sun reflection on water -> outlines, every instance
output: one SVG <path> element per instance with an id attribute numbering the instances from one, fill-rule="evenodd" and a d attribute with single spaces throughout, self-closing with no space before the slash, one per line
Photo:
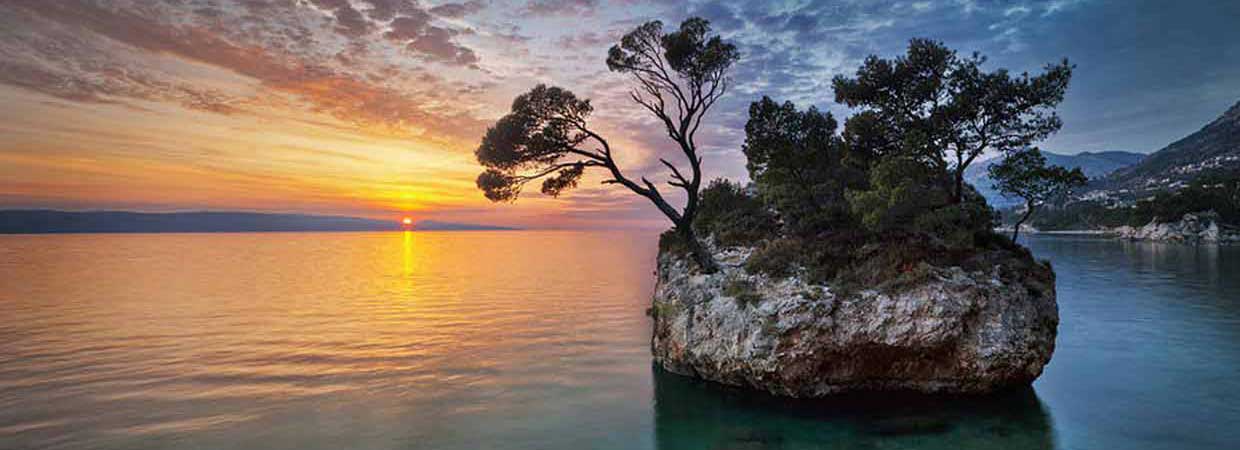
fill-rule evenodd
<path id="1" fill-rule="evenodd" d="M 413 264 L 414 260 L 413 253 L 413 232 L 406 229 L 403 233 L 403 274 L 406 279 L 411 276 L 413 272 Z"/>

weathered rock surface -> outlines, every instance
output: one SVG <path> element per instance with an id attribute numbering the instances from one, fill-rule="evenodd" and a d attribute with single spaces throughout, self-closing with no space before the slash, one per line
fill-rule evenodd
<path id="1" fill-rule="evenodd" d="M 1155 220 L 1141 227 L 1120 227 L 1115 230 L 1120 238 L 1139 241 L 1175 242 L 1189 244 L 1225 244 L 1240 243 L 1240 232 L 1225 229 L 1219 225 L 1217 214 L 1210 212 L 1186 213 L 1179 221 L 1171 222 L 1160 222 Z"/>
<path id="2" fill-rule="evenodd" d="M 895 292 L 865 291 L 846 298 L 833 294 L 829 287 L 809 284 L 798 278 L 772 279 L 744 271 L 743 264 L 750 250 L 732 249 L 716 253 L 723 269 L 711 275 L 699 274 L 687 259 L 664 253 L 658 258 L 658 279 L 651 312 L 654 319 L 653 351 L 655 361 L 669 371 L 731 385 L 750 387 L 783 396 L 810 397 L 857 390 L 902 390 L 926 392 L 981 393 L 1017 385 L 1027 385 L 1037 378 L 1053 353 L 1058 322 L 1053 272 L 1046 266 L 1031 262 L 1018 271 L 997 263 L 990 271 L 967 272 L 959 268 L 931 268 L 923 281 Z"/>

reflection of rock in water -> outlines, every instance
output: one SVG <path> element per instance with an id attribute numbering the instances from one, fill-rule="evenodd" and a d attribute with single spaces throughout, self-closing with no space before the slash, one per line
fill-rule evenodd
<path id="1" fill-rule="evenodd" d="M 660 449 L 786 449 L 808 448 L 845 449 L 914 448 L 939 449 L 1000 449 L 1004 450 L 1049 449 L 1055 446 L 1050 418 L 1032 388 L 981 397 L 938 397 L 862 393 L 816 400 L 793 400 L 762 395 L 683 377 L 654 368 L 656 440 Z"/>

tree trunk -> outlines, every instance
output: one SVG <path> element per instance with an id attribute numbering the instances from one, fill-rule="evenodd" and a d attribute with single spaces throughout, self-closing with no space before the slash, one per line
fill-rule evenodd
<path id="1" fill-rule="evenodd" d="M 692 258 L 699 266 L 704 273 L 714 273 L 718 271 L 718 265 L 711 254 L 696 236 L 690 225 L 681 226 L 677 225 L 677 230 L 688 247 Z"/>
<path id="2" fill-rule="evenodd" d="M 1034 210 L 1034 204 L 1030 202 L 1027 205 L 1026 211 L 1019 220 L 1015 224 L 1013 233 L 1012 238 L 1012 243 L 1017 243 L 1017 240 L 1020 227 L 1032 214 Z"/>
<path id="3" fill-rule="evenodd" d="M 955 172 L 954 179 L 955 185 L 952 200 L 952 204 L 958 204 L 962 202 L 963 198 L 964 173 L 962 169 L 958 168 Z"/>

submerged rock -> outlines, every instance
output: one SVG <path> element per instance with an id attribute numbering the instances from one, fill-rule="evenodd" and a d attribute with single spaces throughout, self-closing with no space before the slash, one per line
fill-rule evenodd
<path id="1" fill-rule="evenodd" d="M 655 323 L 652 344 L 655 362 L 668 371 L 785 396 L 812 397 L 849 391 L 890 390 L 942 393 L 982 393 L 1030 383 L 1039 376 L 1053 354 L 1058 321 L 1053 271 L 1040 263 L 1020 260 L 1021 264 L 994 263 L 990 269 L 970 272 L 957 267 L 943 268 L 924 266 L 925 275 L 896 289 L 868 290 L 847 297 L 833 293 L 829 286 L 811 284 L 797 277 L 774 279 L 747 272 L 743 266 L 749 249 L 730 249 L 716 253 L 722 269 L 715 274 L 701 274 L 688 259 L 665 252 L 658 257 L 658 278 L 651 311 Z M 1014 262 L 1023 256 L 1009 255 Z"/>

